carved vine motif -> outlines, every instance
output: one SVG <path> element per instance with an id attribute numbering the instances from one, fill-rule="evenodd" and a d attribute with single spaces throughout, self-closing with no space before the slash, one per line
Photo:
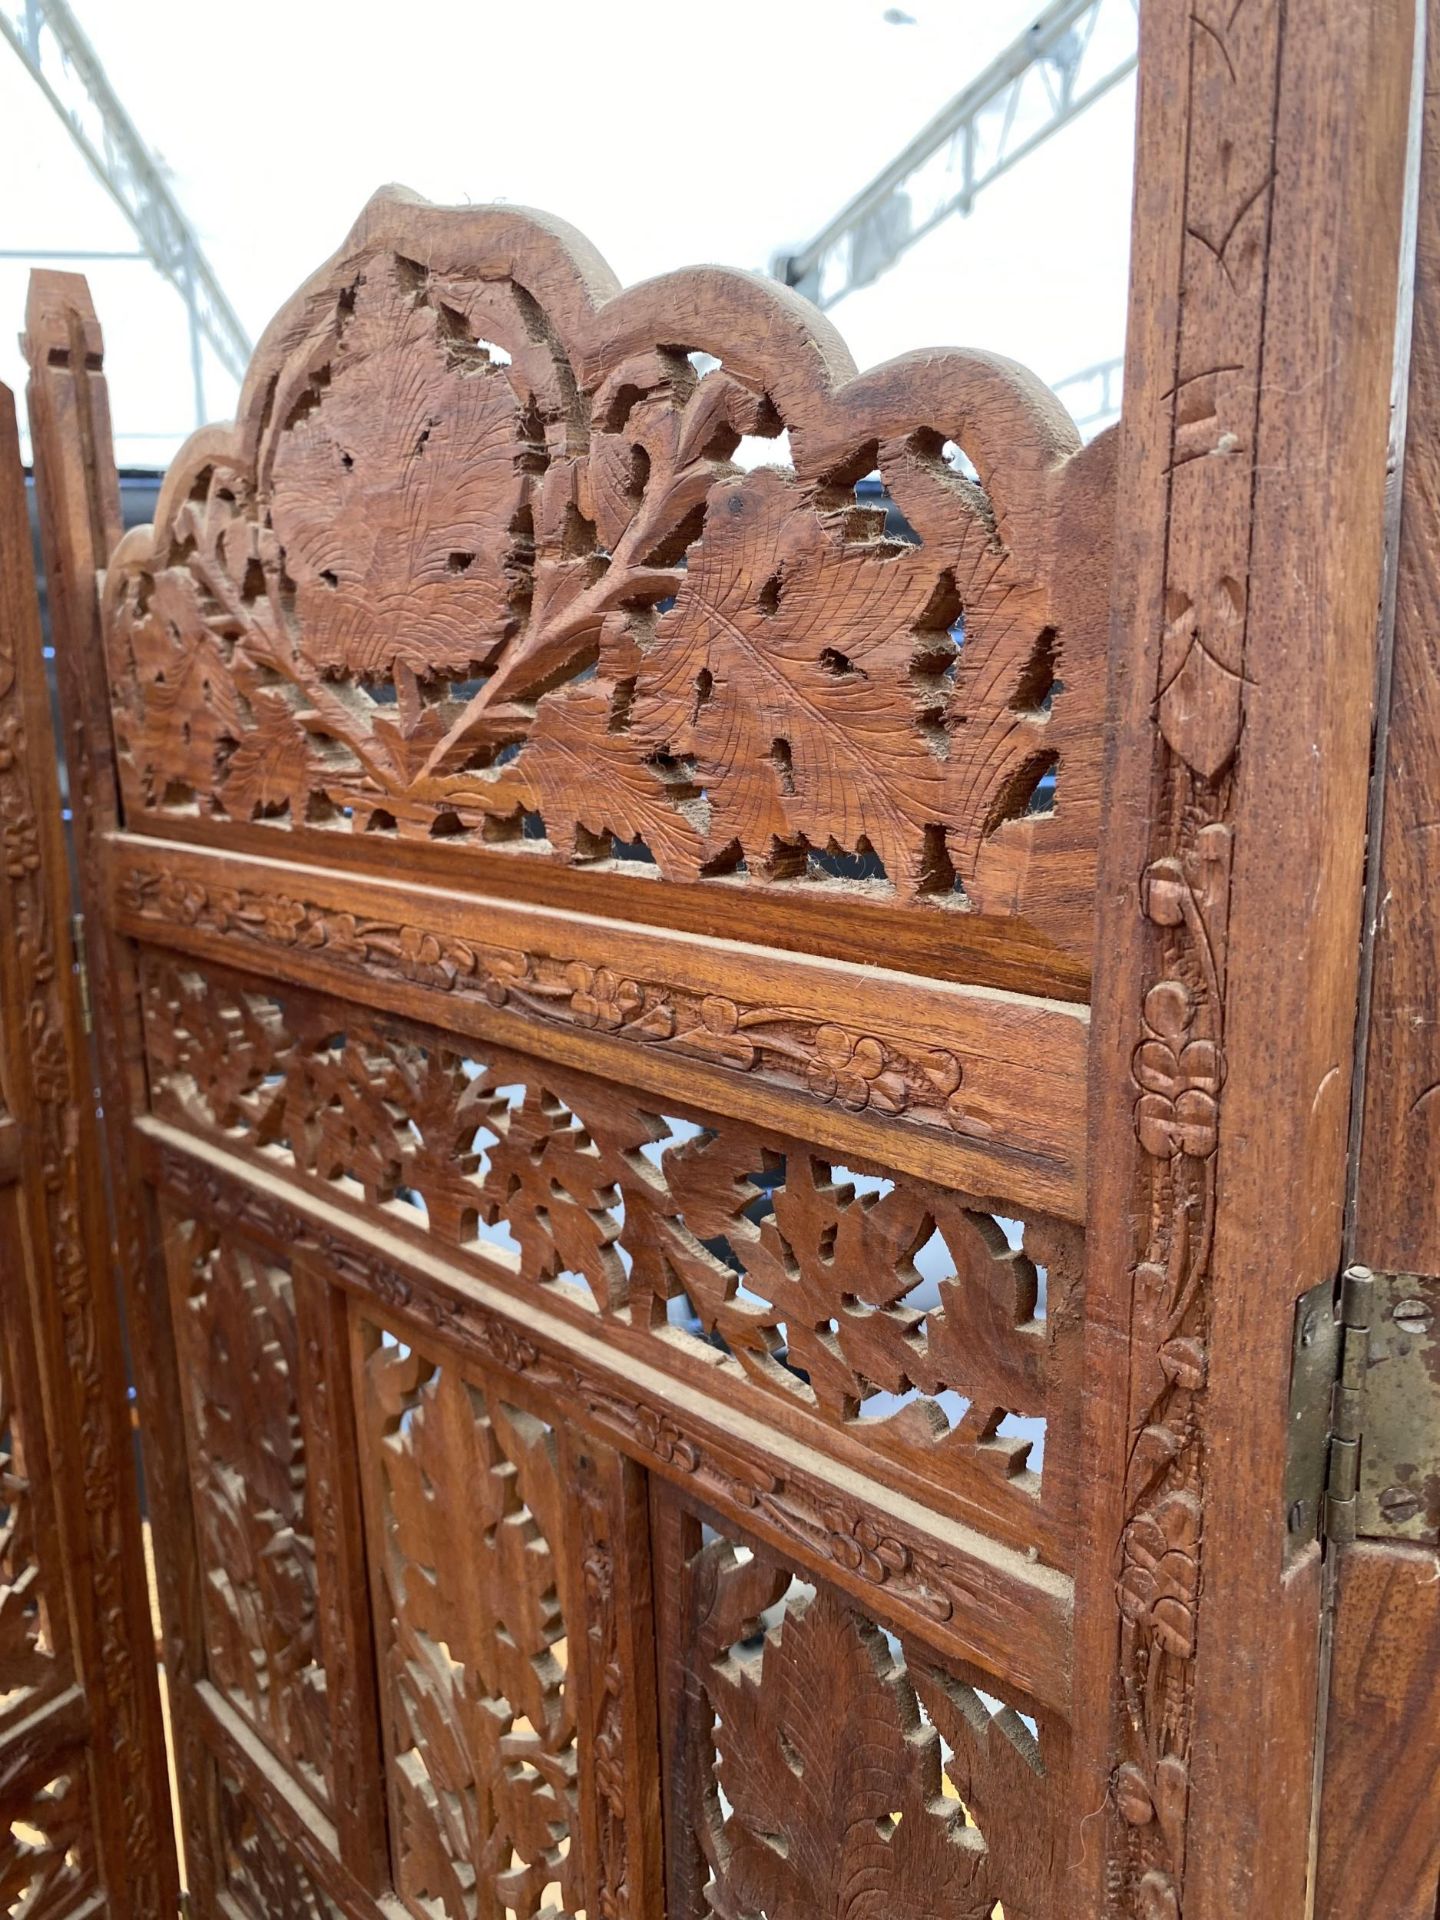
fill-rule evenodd
<path id="1" fill-rule="evenodd" d="M 387 1741 L 398 1890 L 415 1914 L 468 1920 L 502 1907 L 522 1920 L 582 1906 L 574 1715 L 562 1661 L 567 1626 L 560 1609 L 563 1508 L 552 1434 L 543 1423 L 391 1341 L 376 1346 L 365 1367 L 366 1468 L 375 1487 L 389 1628 L 382 1654 L 387 1682 Z"/>
<path id="2" fill-rule="evenodd" d="M 612 1520 L 606 1500 L 593 1481 L 586 1479 L 579 1486 L 580 1577 L 585 1601 L 584 1620 L 591 1688 L 599 1694 L 598 1706 L 591 1705 L 587 1733 L 594 1783 L 596 1848 L 601 1920 L 628 1920 L 634 1910 L 630 1879 L 631 1848 L 644 1842 L 627 1832 L 626 1791 L 625 1708 L 627 1689 L 633 1685 L 620 1662 Z"/>
<path id="3" fill-rule="evenodd" d="M 330 1798 L 330 1739 L 316 1612 L 315 1554 L 297 1390 L 298 1344 L 290 1277 L 279 1267 L 220 1242 L 203 1228 L 192 1227 L 182 1256 L 186 1283 L 176 1308 L 177 1339 L 183 1358 L 194 1504 L 203 1566 L 209 1672 L 287 1766 L 292 1767 L 323 1800 Z"/>
<path id="4" fill-rule="evenodd" d="M 152 1094 L 157 1114 L 255 1147 L 347 1204 L 361 1204 L 487 1262 L 510 1261 L 517 1280 L 653 1337 L 655 1361 L 667 1366 L 678 1342 L 702 1342 L 706 1360 L 941 1479 L 968 1472 L 1033 1511 L 1038 1491 L 1026 1437 L 999 1430 L 1006 1416 L 1052 1417 L 1052 1352 L 1076 1261 L 1075 1235 L 1046 1221 L 1029 1229 L 1052 1271 L 1048 1312 L 1042 1315 L 1035 1258 L 1012 1247 L 991 1213 L 949 1191 L 865 1170 L 838 1169 L 806 1146 L 701 1116 L 674 1124 L 613 1085 L 495 1048 L 478 1061 L 438 1037 L 424 1042 L 381 1018 L 344 1010 L 295 992 L 281 1002 L 150 954 L 143 965 Z M 848 1537 L 836 1550 L 859 1562 L 876 1555 L 875 1543 Z M 663 1454 L 680 1444 L 657 1426 L 652 1447 Z"/>
<path id="5" fill-rule="evenodd" d="M 683 1761 L 691 1788 L 684 1814 L 709 1870 L 704 1909 L 733 1920 L 762 1911 L 773 1920 L 817 1920 L 843 1911 L 945 1916 L 945 1920 L 987 1920 L 999 1902 L 1019 1920 L 1038 1920 L 1052 1910 L 1051 1805 L 1041 1744 L 1013 1708 L 988 1706 L 974 1687 L 911 1642 L 902 1647 L 825 1585 L 804 1586 L 782 1560 L 753 1545 L 739 1558 L 731 1541 L 720 1537 L 701 1547 L 686 1569 L 698 1602 L 693 1636 L 685 1650 L 687 1683 L 704 1701 L 683 1723 L 693 1748 Z"/>
<path id="6" fill-rule="evenodd" d="M 1254 6 L 1191 22 L 1191 128 L 1185 199 L 1178 377 L 1171 395 L 1170 494 L 1164 616 L 1156 690 L 1163 779 L 1139 901 L 1148 963 L 1133 1062 L 1136 1134 L 1146 1159 L 1133 1297 L 1131 1430 L 1124 1527 L 1117 1554 L 1123 1758 L 1113 1780 L 1113 1802 L 1129 1835 L 1123 1853 L 1127 1908 L 1149 1920 L 1179 1920 L 1183 1905 L 1197 1618 L 1202 1589 L 1206 1349 L 1218 1156 L 1223 1121 L 1225 988 L 1229 878 L 1233 854 L 1232 767 L 1242 730 L 1255 442 L 1273 167 L 1268 131 L 1279 74 L 1279 8 Z M 1247 129 L 1247 145 L 1235 147 L 1233 125 Z"/>
<path id="7" fill-rule="evenodd" d="M 99 1909 L 90 1905 L 99 1895 L 91 1823 L 84 1784 L 84 1758 L 78 1753 L 67 1771 L 35 1788 L 6 1794 L 0 1801 L 0 1912 L 30 1920 L 61 1920 L 64 1915 Z"/>
<path id="8" fill-rule="evenodd" d="M 545 1020 L 620 1035 L 656 1051 L 676 1054 L 805 1089 L 823 1101 L 971 1133 L 984 1127 L 967 1108 L 961 1063 L 948 1051 L 901 1044 L 782 1008 L 738 1003 L 728 997 L 617 975 L 612 969 L 505 948 L 489 949 L 411 925 L 362 919 L 350 913 L 326 911 L 292 897 L 232 888 L 213 893 L 187 878 L 132 871 L 125 880 L 124 909 L 139 918 L 240 934 L 257 943 L 316 950 L 366 970 L 461 994 L 479 994 L 496 1007 L 519 1007 Z"/>
<path id="9" fill-rule="evenodd" d="M 743 279 L 706 270 L 622 297 L 546 225 L 497 210 L 461 215 L 382 195 L 318 283 L 278 317 L 256 356 L 234 432 L 198 435 L 171 473 L 160 527 L 125 541 L 106 581 L 107 625 L 128 809 L 534 845 L 568 861 L 649 858 L 669 880 L 738 872 L 749 880 L 878 872 L 902 898 L 965 892 L 1003 914 L 1033 853 L 1061 845 L 1054 819 L 1029 809 L 1041 778 L 1060 762 L 1080 847 L 1092 836 L 1100 636 L 1065 632 L 1052 518 L 1079 437 L 1047 391 L 1011 362 L 956 352 L 918 356 L 849 383 L 845 352 L 818 316 Z M 853 484 L 877 465 L 907 524 L 900 538 Z M 769 442 L 777 464 L 747 472 L 734 458 L 742 440 Z M 980 481 L 964 479 L 942 451 L 949 434 L 975 459 Z M 1080 542 L 1068 565 L 1103 576 L 1104 555 Z"/>

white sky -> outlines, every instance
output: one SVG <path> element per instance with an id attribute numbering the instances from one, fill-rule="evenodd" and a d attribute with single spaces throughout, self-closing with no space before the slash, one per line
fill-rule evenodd
<path id="1" fill-rule="evenodd" d="M 71 0 L 141 135 L 162 157 L 214 269 L 253 339 L 293 288 L 336 247 L 374 186 L 395 179 L 439 202 L 502 200 L 539 206 L 571 220 L 597 244 L 624 283 L 699 260 L 763 268 L 774 251 L 806 240 L 1035 15 L 1038 0 L 904 0 L 914 25 L 887 24 L 883 0 L 510 0 L 387 0 L 253 0 L 232 9 L 168 0 Z M 1027 362 L 1050 382 L 1123 350 L 1134 81 L 1122 85 L 981 196 L 969 219 L 950 218 L 887 274 L 831 311 L 862 367 L 918 345 L 995 347 Z M 121 463 L 163 465 L 194 421 L 186 322 L 180 298 L 143 262 L 86 262 L 103 329 Z M 0 248 L 134 249 L 136 240 L 16 56 L 0 43 Z M 0 378 L 19 392 L 26 263 L 0 260 Z M 206 365 L 207 415 L 223 419 L 234 409 L 235 384 L 212 359 Z"/>

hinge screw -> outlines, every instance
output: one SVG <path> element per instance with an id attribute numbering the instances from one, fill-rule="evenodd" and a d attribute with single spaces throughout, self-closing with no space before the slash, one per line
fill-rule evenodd
<path id="1" fill-rule="evenodd" d="M 1378 1506 L 1383 1517 L 1390 1524 L 1399 1526 L 1414 1518 L 1420 1509 L 1421 1503 L 1419 1495 L 1414 1490 L 1398 1485 L 1383 1490 L 1379 1496 Z"/>
<path id="2" fill-rule="evenodd" d="M 1401 1331 L 1416 1336 L 1423 1336 L 1430 1327 L 1433 1317 L 1433 1310 L 1429 1302 L 1422 1298 L 1407 1296 L 1397 1301 L 1392 1310 L 1392 1320 Z"/>

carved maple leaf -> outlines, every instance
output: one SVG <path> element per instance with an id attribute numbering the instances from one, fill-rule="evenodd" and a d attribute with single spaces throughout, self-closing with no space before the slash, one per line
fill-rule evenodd
<path id="1" fill-rule="evenodd" d="M 773 469 L 717 484 L 709 497 L 706 525 L 673 608 L 660 622 L 637 675 L 631 732 L 643 748 L 689 762 L 710 803 L 709 848 L 713 855 L 737 843 L 748 861 L 768 859 L 775 843 L 873 847 L 893 879 L 919 880 L 926 827 L 944 820 L 943 729 L 923 725 L 922 689 L 914 674 L 922 626 L 939 584 L 930 562 L 916 553 L 840 544 L 830 535 L 796 483 Z"/>
<path id="2" fill-rule="evenodd" d="M 624 1301 L 625 1271 L 616 1249 L 619 1227 L 613 1211 L 623 1164 L 602 1149 L 573 1113 L 541 1087 L 530 1090 L 520 1108 L 501 1123 L 501 1137 L 490 1150 L 490 1172 L 485 1184 L 484 1218 L 492 1225 L 503 1218 L 521 1251 L 521 1270 L 541 1282 L 567 1272 L 583 1275 L 599 1305 L 608 1308 Z"/>
<path id="3" fill-rule="evenodd" d="M 255 724 L 229 758 L 220 794 L 228 814 L 242 821 L 287 806 L 295 820 L 303 820 L 312 782 L 310 742 L 287 701 L 277 692 L 261 692 L 253 695 L 250 703 Z"/>
<path id="4" fill-rule="evenodd" d="M 163 799 L 168 789 L 178 784 L 203 794 L 209 790 L 222 741 L 238 739 L 246 728 L 238 694 L 204 614 L 196 582 L 183 570 L 169 569 L 155 576 L 146 608 L 137 612 L 127 636 L 135 673 L 143 691 L 140 723 L 130 730 L 129 746 L 151 804 Z"/>
<path id="5" fill-rule="evenodd" d="M 445 318 L 406 285 L 398 262 L 360 286 L 353 316 L 343 329 L 329 384 L 318 387 L 315 404 L 280 438 L 269 509 L 296 586 L 304 653 L 319 670 L 380 677 L 403 665 L 420 675 L 463 672 L 488 660 L 518 622 L 510 597 L 520 586 L 523 547 L 514 528 L 530 483 L 517 469 L 520 415 L 505 373 L 447 329 Z"/>
<path id="6" fill-rule="evenodd" d="M 529 618 L 425 766 L 431 775 L 453 765 L 487 733 L 494 707 L 543 692 L 592 659 L 608 614 L 617 609 L 655 606 L 675 596 L 682 579 L 677 564 L 693 541 L 713 483 L 744 433 L 775 431 L 779 423 L 765 395 L 723 374 L 697 382 L 685 357 L 664 349 L 632 356 L 613 369 L 593 396 L 593 430 L 588 456 L 552 461 L 533 498 L 534 544 L 533 597 Z"/>
<path id="7" fill-rule="evenodd" d="M 949 1746 L 946 1774 L 984 1837 L 990 1858 L 987 1880 L 1009 1920 L 1028 1920 L 1051 1911 L 1056 1853 L 1052 1798 L 1039 1742 L 1019 1714 L 1007 1704 L 992 1713 L 974 1687 L 915 1656 L 909 1666 L 910 1679 L 931 1720 Z"/>
<path id="8" fill-rule="evenodd" d="M 575 856 L 578 827 L 598 836 L 609 831 L 625 842 L 644 840 L 665 878 L 696 878 L 705 858 L 705 843 L 696 816 L 700 812 L 694 787 L 683 780 L 668 780 L 628 733 L 609 730 L 613 690 L 598 682 L 587 682 L 565 695 L 541 703 L 529 744 L 515 770 L 546 824 L 547 835 L 560 854 Z"/>
<path id="9" fill-rule="evenodd" d="M 922 1725 L 911 1687 L 878 1629 L 821 1586 L 809 1601 L 789 1605 L 780 1628 L 767 1637 L 759 1677 L 731 1658 L 716 1664 L 707 1683 L 719 1715 L 719 1782 L 732 1811 L 717 1839 L 718 1876 L 727 1911 L 764 1914 L 776 1920 L 987 1920 L 996 1897 L 987 1877 L 985 1844 L 955 1803 L 942 1798 L 940 1741 L 933 1728 Z"/>

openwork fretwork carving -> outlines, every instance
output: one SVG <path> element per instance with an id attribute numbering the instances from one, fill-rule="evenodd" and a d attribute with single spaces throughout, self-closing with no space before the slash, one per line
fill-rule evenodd
<path id="1" fill-rule="evenodd" d="M 914 356 L 859 378 L 820 315 L 746 277 L 702 269 L 622 295 L 577 235 L 509 211 L 445 212 L 390 194 L 374 200 L 343 250 L 274 321 L 252 364 L 235 430 L 202 432 L 171 471 L 155 532 L 126 540 L 107 579 L 106 609 L 127 806 L 134 815 L 250 820 L 482 842 L 584 863 L 651 860 L 665 878 L 804 879 L 1033 916 L 1077 951 L 1088 930 L 1103 654 L 1109 452 L 1085 453 L 1059 403 L 1014 363 L 959 351 Z M 897 512 L 856 496 L 855 482 L 877 469 Z"/>
<path id="2" fill-rule="evenodd" d="M 89 1904 L 99 1896 L 83 1754 L 76 1753 L 67 1769 L 33 1790 L 17 1790 L 0 1798 L 0 1911 L 19 1920 L 64 1920 L 65 1916 L 98 1909 Z"/>
<path id="3" fill-rule="evenodd" d="M 942 1667 L 917 1644 L 900 1642 L 825 1585 L 810 1585 L 781 1560 L 752 1543 L 716 1535 L 693 1513 L 666 1501 L 663 1535 L 669 1606 L 682 1623 L 670 1637 L 669 1732 L 671 1907 L 678 1917 L 714 1913 L 728 1920 L 826 1920 L 835 1913 L 934 1915 L 950 1920 L 988 1920 L 999 1900 L 1010 1920 L 1034 1920 L 1052 1912 L 1054 1862 L 1050 1770 L 1063 1774 L 1064 1730 L 993 1700 L 981 1679 Z"/>
<path id="4" fill-rule="evenodd" d="M 318 1636 L 314 1546 L 301 1422 L 298 1342 L 290 1277 L 282 1268 L 191 1224 L 174 1228 L 170 1255 L 189 1438 L 194 1505 L 202 1563 L 209 1674 L 285 1763 L 322 1799 L 328 1798 L 330 1738 Z"/>
<path id="5" fill-rule="evenodd" d="M 219 1782 L 218 1805 L 226 1894 L 248 1920 L 340 1920 L 342 1910 L 323 1893 L 293 1853 L 243 1795 L 237 1784 L 222 1775 Z"/>
<path id="6" fill-rule="evenodd" d="M 546 1423 L 387 1336 L 378 1339 L 363 1366 L 361 1415 L 378 1574 L 376 1603 L 389 1622 L 380 1631 L 396 1887 L 418 1920 L 471 1920 L 504 1909 L 520 1920 L 582 1908 L 574 1711 L 566 1682 L 567 1624 L 562 1614 L 564 1515 L 554 1436 Z"/>
<path id="7" fill-rule="evenodd" d="M 11 1330 L 0 1325 L 0 1711 L 15 1712 L 27 1696 L 40 1695 L 56 1681 L 57 1665 L 48 1598 L 43 1586 L 37 1521 L 20 1409 L 16 1402 L 12 1359 L 5 1333 Z"/>
<path id="8" fill-rule="evenodd" d="M 1007 1511 L 1012 1537 L 1048 1541 L 1068 1498 L 1073 1401 L 1066 1387 L 1077 1300 L 1079 1234 L 1051 1221 L 1004 1224 L 980 1202 L 875 1168 L 842 1167 L 805 1144 L 687 1110 L 664 1115 L 617 1086 L 496 1048 L 476 1060 L 452 1040 L 296 992 L 279 1001 L 236 979 L 153 959 L 145 961 L 147 1031 L 156 1113 L 244 1145 L 343 1203 L 376 1212 L 400 1230 L 431 1235 L 521 1287 L 543 1291 L 560 1311 L 601 1322 L 654 1362 L 700 1369 L 698 1377 L 752 1402 L 757 1394 L 910 1467 L 932 1483 Z M 1044 1421 L 1051 1453 L 1042 1482 L 1030 1453 Z"/>

